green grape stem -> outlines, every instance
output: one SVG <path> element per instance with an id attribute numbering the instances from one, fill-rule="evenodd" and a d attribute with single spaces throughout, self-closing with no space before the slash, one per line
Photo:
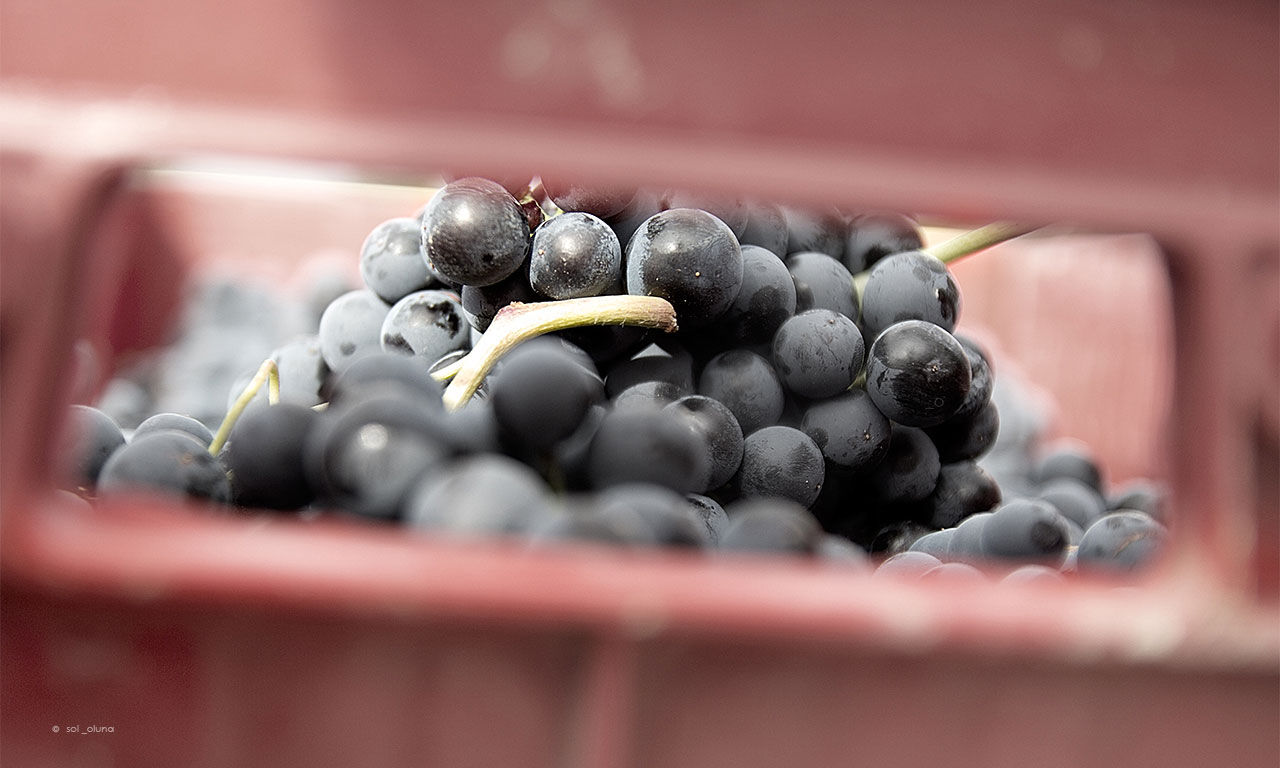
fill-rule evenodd
<path id="1" fill-rule="evenodd" d="M 529 303 L 513 303 L 499 310 L 478 345 L 462 359 L 431 374 L 439 381 L 451 380 L 443 395 L 444 406 L 451 411 L 462 407 L 474 395 L 484 378 L 501 357 L 521 343 L 542 334 L 576 327 L 602 325 L 628 325 L 674 332 L 677 328 L 675 310 L 667 300 L 653 296 L 609 295 L 556 301 Z"/>
<path id="2" fill-rule="evenodd" d="M 956 261 L 1032 231 L 1035 228 L 1008 222 L 995 222 L 961 234 L 947 241 L 927 247 L 924 252 L 934 256 L 946 264 Z M 854 288 L 860 302 L 871 270 L 864 270 L 853 277 Z"/>
<path id="3" fill-rule="evenodd" d="M 224 418 L 209 447 L 210 454 L 217 456 L 224 446 L 236 422 L 264 384 L 268 384 L 268 401 L 271 406 L 279 402 L 279 373 L 277 364 L 273 359 L 264 361 L 253 378 L 241 393 Z"/>

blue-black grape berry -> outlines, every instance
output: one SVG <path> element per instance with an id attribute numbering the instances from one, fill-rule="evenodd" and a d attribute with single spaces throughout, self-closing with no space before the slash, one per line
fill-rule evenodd
<path id="1" fill-rule="evenodd" d="M 780 257 L 788 254 L 788 228 L 786 218 L 781 208 L 773 204 L 757 201 L 747 202 L 748 216 L 747 224 L 739 238 L 740 244 L 758 246 Z"/>
<path id="2" fill-rule="evenodd" d="M 917 320 L 908 320 L 891 326 L 878 336 L 871 345 L 867 363 L 867 390 L 876 406 L 892 421 L 908 426 L 925 428 L 941 424 L 954 415 L 964 401 L 971 384 L 971 369 L 964 350 L 951 334 L 934 324 Z"/>
<path id="3" fill-rule="evenodd" d="M 801 312 L 812 309 L 827 309 L 844 315 L 852 320 L 859 318 L 859 304 L 857 295 L 854 290 L 852 274 L 835 258 L 826 254 L 813 251 L 803 251 L 787 256 L 786 265 L 793 279 L 796 292 L 796 311 Z"/>
<path id="4" fill-rule="evenodd" d="M 410 493 L 405 502 L 405 519 L 410 526 L 423 531 L 441 532 L 460 537 L 509 535 L 528 530 L 552 512 L 547 486 L 534 470 L 514 459 L 494 454 L 481 454 L 464 458 L 425 477 Z"/>
<path id="5" fill-rule="evenodd" d="M 362 356 L 375 353 L 382 350 L 382 327 L 391 307 L 370 290 L 358 290 L 346 293 L 333 300 L 324 311 L 320 319 L 318 336 L 322 355 L 327 366 L 334 371 L 341 372 Z"/>
<path id="6" fill-rule="evenodd" d="M 888 452 L 891 433 L 890 422 L 875 406 L 864 390 L 852 389 L 835 397 L 813 403 L 804 412 L 800 428 L 814 440 L 829 463 L 849 472 L 867 469 L 879 463 Z"/>
<path id="7" fill-rule="evenodd" d="M 463 285 L 484 286 L 498 282 L 518 269 L 528 254 L 530 230 L 524 213 L 514 197 L 497 183 L 481 178 L 465 178 L 447 183 L 429 202 L 422 216 L 422 234 L 425 258 L 431 269 L 450 281 Z"/>
<path id="8" fill-rule="evenodd" d="M 812 506 L 821 490 L 825 476 L 825 466 L 822 454 L 813 440 L 800 430 L 783 426 L 771 426 L 754 431 L 745 438 L 741 465 L 734 483 L 743 498 L 768 497 L 789 499 L 805 507 Z"/>
<path id="9" fill-rule="evenodd" d="M 715 399 L 700 395 L 688 395 L 675 400 L 665 407 L 681 412 L 706 440 L 711 470 L 706 490 L 713 490 L 725 484 L 738 471 L 743 455 L 744 436 L 736 418 L 729 408 Z"/>
<path id="10" fill-rule="evenodd" d="M 768 344 L 781 324 L 795 313 L 797 304 L 795 281 L 781 259 L 772 252 L 753 245 L 746 245 L 742 247 L 743 279 L 741 287 L 733 303 L 711 330 L 717 341 L 732 346 Z"/>
<path id="11" fill-rule="evenodd" d="M 629 294 L 658 296 L 668 300 L 674 306 L 681 328 L 691 329 L 707 325 L 722 316 L 734 302 L 742 283 L 743 261 L 738 241 L 727 225 L 703 210 L 676 208 L 664 211 L 650 218 L 634 235 L 626 249 L 626 287 Z"/>
<path id="12" fill-rule="evenodd" d="M 827 309 L 812 309 L 794 316 L 784 322 L 773 337 L 772 356 L 775 367 L 785 387 L 794 394 L 807 398 L 822 398 L 837 395 L 850 387 L 862 369 L 865 353 L 863 338 L 855 323 L 845 315 Z"/>
<path id="13" fill-rule="evenodd" d="M 708 487 L 711 469 L 706 442 L 680 412 L 663 409 L 616 409 L 604 417 L 591 440 L 587 462 L 587 469 L 592 486 L 599 488 L 634 482 L 647 482 L 665 486 L 681 493 L 700 492 Z"/>
<path id="14" fill-rule="evenodd" d="M 550 299 L 566 299 L 593 296 L 611 292 L 621 286 L 621 247 L 615 234 L 603 220 L 588 213 L 574 212 L 555 217 L 545 222 L 534 232 L 530 255 L 529 282 L 536 292 Z"/>
<path id="15" fill-rule="evenodd" d="M 1121 573 L 1138 570 L 1150 564 L 1162 550 L 1167 536 L 1167 529 L 1144 512 L 1121 510 L 1100 517 L 1086 530 L 1078 546 L 1076 562 L 1078 571 L 1082 573 Z"/>
<path id="16" fill-rule="evenodd" d="M 1058 567 L 1069 541 L 1069 536 L 1066 526 L 1055 508 L 1046 502 L 1032 499 L 1014 499 L 998 507 L 986 522 L 981 535 L 981 550 L 987 558 L 1011 559 L 1027 562 L 1042 562 Z"/>
<path id="17" fill-rule="evenodd" d="M 451 352 L 468 348 L 470 343 L 469 327 L 456 294 L 439 290 L 428 290 L 409 294 L 391 308 L 381 327 L 381 344 L 384 351 L 412 355 L 430 365 Z"/>
<path id="18" fill-rule="evenodd" d="M 232 431 L 226 449 L 226 463 L 231 473 L 231 485 L 235 502 L 240 506 L 285 510 L 297 509 L 311 502 L 315 494 L 307 478 L 305 456 L 306 445 L 310 430 L 321 417 L 309 407 L 281 402 L 275 406 L 253 406 L 243 413 Z"/>
<path id="19" fill-rule="evenodd" d="M 850 221 L 843 262 L 853 274 L 873 267 L 884 257 L 905 251 L 918 250 L 924 246 L 916 222 L 906 216 L 889 212 L 876 212 L 857 215 Z"/>
<path id="20" fill-rule="evenodd" d="M 920 251 L 909 251 L 884 258 L 870 272 L 862 297 L 862 320 L 868 336 L 873 338 L 892 325 L 907 320 L 920 320 L 934 324 L 949 332 L 954 330 L 960 311 L 960 295 L 958 285 L 945 264 L 935 257 Z"/>
<path id="21" fill-rule="evenodd" d="M 212 443 L 213 435 L 204 424 L 191 417 L 173 413 L 160 413 L 149 417 L 139 424 L 130 438 L 135 440 L 150 433 L 168 430 L 176 430 L 193 436 L 207 447 Z"/>
<path id="22" fill-rule="evenodd" d="M 592 405 L 603 399 L 603 385 L 599 378 L 586 368 L 569 352 L 556 343 L 526 344 L 514 350 L 503 362 L 500 370 L 491 382 L 490 400 L 502 437 L 525 450 L 545 451 L 575 431 Z"/>
<path id="23" fill-rule="evenodd" d="M 733 503 L 725 510 L 730 520 L 719 542 L 720 549 L 741 552 L 786 552 L 800 554 L 813 554 L 817 552 L 824 538 L 822 528 L 810 512 L 802 506 L 786 499 L 769 498 L 744 500 Z"/>
<path id="24" fill-rule="evenodd" d="M 69 411 L 59 446 L 62 483 L 69 488 L 89 492 L 96 486 L 103 467 L 112 454 L 125 445 L 126 440 L 119 426 L 105 413 L 95 408 L 82 405 L 72 405 Z"/>
<path id="25" fill-rule="evenodd" d="M 720 354 L 708 361 L 699 378 L 698 393 L 722 402 L 731 410 L 738 421 L 744 435 L 776 423 L 783 412 L 785 397 L 781 381 L 771 364 L 761 356 L 745 350 L 733 350 Z"/>
<path id="26" fill-rule="evenodd" d="M 423 257 L 422 229 L 420 219 L 403 217 L 389 220 L 374 228 L 363 243 L 360 254 L 360 273 L 366 287 L 388 303 L 393 304 L 408 294 L 429 288 L 436 282 Z"/>
<path id="27" fill-rule="evenodd" d="M 98 492 L 104 496 L 126 492 L 157 493 L 225 503 L 231 501 L 231 488 L 225 471 L 219 462 L 198 439 L 180 431 L 160 431 L 143 437 L 116 450 L 102 468 L 97 485 Z"/>

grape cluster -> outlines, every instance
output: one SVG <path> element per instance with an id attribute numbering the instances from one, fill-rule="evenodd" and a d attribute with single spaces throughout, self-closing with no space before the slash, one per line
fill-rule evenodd
<path id="1" fill-rule="evenodd" d="M 216 436 L 200 422 L 175 414 L 156 414 L 126 438 L 107 416 L 92 408 L 76 405 L 60 455 L 66 484 L 88 497 L 135 490 L 168 492 L 247 509 L 328 511 L 453 536 L 516 536 L 538 545 L 569 539 L 613 544 L 800 553 L 861 563 L 870 551 L 888 554 L 880 571 L 958 576 L 980 562 L 1028 565 L 1015 578 L 1048 578 L 1062 570 L 1128 570 L 1147 563 L 1165 540 L 1158 486 L 1131 487 L 1109 495 L 1096 462 L 1080 447 L 1046 452 L 1011 498 L 979 463 L 1000 435 L 992 360 L 980 344 L 954 331 L 962 307 L 959 286 L 944 262 L 925 251 L 915 222 L 897 214 L 842 215 L 837 211 L 804 211 L 765 203 L 535 183 L 520 199 L 492 180 L 465 178 L 448 182 L 416 216 L 392 219 L 371 231 L 358 256 L 364 287 L 339 295 L 322 311 L 316 333 L 275 358 L 280 403 L 259 394 Z M 502 347 L 513 303 L 551 306 L 540 337 L 516 345 L 457 402 L 443 393 L 487 347 Z M 629 312 L 627 297 L 660 297 L 672 307 L 678 328 L 560 320 L 556 308 L 597 297 L 615 297 L 620 318 Z"/>

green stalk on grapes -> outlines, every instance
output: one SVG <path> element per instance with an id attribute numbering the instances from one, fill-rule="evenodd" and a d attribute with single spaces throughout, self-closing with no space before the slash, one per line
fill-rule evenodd
<path id="1" fill-rule="evenodd" d="M 1010 222 L 995 222 L 958 235 L 947 241 L 924 248 L 924 252 L 934 256 L 946 265 L 1032 231 L 1033 228 Z M 871 270 L 867 269 L 853 276 L 854 289 L 860 302 Z"/>
<path id="2" fill-rule="evenodd" d="M 236 422 L 264 384 L 268 385 L 268 401 L 271 406 L 279 402 L 279 373 L 277 364 L 273 359 L 264 361 L 253 378 L 239 396 L 224 418 L 209 447 L 210 453 L 217 456 L 225 444 Z"/>
<path id="3" fill-rule="evenodd" d="M 466 403 L 479 387 L 483 379 L 502 356 L 521 343 L 542 334 L 576 327 L 598 325 L 630 325 L 672 332 L 677 329 L 675 311 L 670 302 L 660 297 L 650 296 L 609 295 L 535 303 L 513 303 L 499 311 L 478 345 L 467 355 L 453 364 L 434 372 L 433 377 L 440 381 L 451 380 L 443 395 L 444 405 L 448 410 L 456 410 Z"/>

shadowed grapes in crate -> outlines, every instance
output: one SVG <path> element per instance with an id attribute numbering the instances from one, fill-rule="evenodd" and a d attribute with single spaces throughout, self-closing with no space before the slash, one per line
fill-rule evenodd
<path id="1" fill-rule="evenodd" d="M 1034 387 L 977 335 L 957 330 L 964 302 L 950 263 L 1026 232 L 1016 225 L 994 224 L 930 245 L 912 217 L 881 212 L 855 215 L 668 191 L 596 190 L 532 182 L 520 190 L 475 177 L 446 183 L 416 215 L 386 220 L 349 249 L 361 284 L 324 283 L 310 291 L 311 319 L 303 302 L 277 305 L 226 282 L 199 294 L 193 315 L 241 326 L 238 345 L 195 344 L 215 331 L 187 330 L 165 357 L 200 372 L 235 369 L 229 392 L 169 409 L 154 383 L 182 375 L 149 369 L 147 380 L 115 382 L 97 408 L 75 405 L 60 455 L 65 486 L 91 500 L 126 493 L 164 493 L 204 500 L 217 508 L 393 522 L 434 536 L 511 536 L 540 546 L 563 541 L 730 552 L 779 552 L 867 564 L 870 553 L 886 557 L 881 572 L 952 580 L 1007 573 L 1009 581 L 1053 581 L 1073 572 L 1125 573 L 1150 564 L 1166 540 L 1161 486 L 1149 481 L 1112 486 L 1087 444 L 1044 441 L 1048 418 Z M 291 332 L 271 339 L 269 314 L 285 317 Z"/>

